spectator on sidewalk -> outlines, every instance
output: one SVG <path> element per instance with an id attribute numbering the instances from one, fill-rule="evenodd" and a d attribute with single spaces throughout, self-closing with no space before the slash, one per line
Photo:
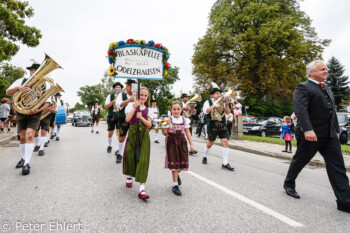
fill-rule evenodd
<path id="1" fill-rule="evenodd" d="M 231 138 L 232 129 L 233 119 L 234 117 L 229 108 L 226 108 L 225 110 L 225 114 L 227 126 L 228 131 L 229 135 L 229 138 Z"/>
<path id="2" fill-rule="evenodd" d="M 237 126 L 237 116 L 241 116 L 242 114 L 242 106 L 240 102 L 239 103 L 239 99 L 236 99 L 235 102 L 235 104 L 233 108 L 234 108 L 234 116 L 235 126 Z"/>
<path id="3" fill-rule="evenodd" d="M 7 124 L 8 132 L 10 132 L 10 122 L 8 118 L 9 117 L 10 109 L 10 105 L 8 104 L 9 100 L 8 98 L 2 98 L 1 101 L 2 104 L 0 106 L 0 127 L 1 133 L 4 133 L 4 126 L 5 122 Z"/>
<path id="4" fill-rule="evenodd" d="M 291 140 L 292 142 L 291 129 L 291 118 L 288 116 L 284 116 L 283 121 L 284 119 L 284 122 L 281 127 L 282 137 L 282 138 L 285 142 L 285 150 L 282 150 L 282 152 L 285 152 L 292 153 L 292 145 Z M 289 146 L 289 151 L 288 149 Z"/>
<path id="5" fill-rule="evenodd" d="M 196 133 L 198 135 L 198 139 L 201 135 L 201 134 L 204 124 L 205 126 L 205 121 L 204 119 L 205 115 L 203 111 L 203 107 L 201 110 L 201 113 L 199 115 L 199 121 Z"/>

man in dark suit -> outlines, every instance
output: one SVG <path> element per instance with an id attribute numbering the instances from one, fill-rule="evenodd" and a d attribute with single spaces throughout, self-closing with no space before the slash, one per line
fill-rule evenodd
<path id="1" fill-rule="evenodd" d="M 289 168 L 287 176 L 284 183 L 284 188 L 287 194 L 295 198 L 300 198 L 295 189 L 295 180 L 303 168 L 312 158 L 318 151 L 323 156 L 326 164 L 327 173 L 334 192 L 337 199 L 338 210 L 344 211 L 350 213 L 350 191 L 349 180 L 347 176 L 339 140 L 339 127 L 335 109 L 334 98 L 330 88 L 323 83 L 327 78 L 328 71 L 326 65 L 321 61 L 314 61 L 306 66 L 308 81 L 298 84 L 294 93 L 293 100 L 294 110 L 298 120 L 295 132 L 296 138 L 298 142 L 298 146 Z"/>

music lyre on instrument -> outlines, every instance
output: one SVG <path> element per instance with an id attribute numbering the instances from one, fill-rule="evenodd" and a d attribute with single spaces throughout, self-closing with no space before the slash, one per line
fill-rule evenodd
<path id="1" fill-rule="evenodd" d="M 237 96 L 237 94 L 234 89 L 229 88 L 229 89 L 225 94 L 220 97 L 215 101 L 214 105 L 217 104 L 221 105 L 221 108 L 218 109 L 214 108 L 211 112 L 211 118 L 214 120 L 221 120 L 225 114 L 225 105 L 224 101 L 228 98 L 233 98 L 234 100 Z"/>

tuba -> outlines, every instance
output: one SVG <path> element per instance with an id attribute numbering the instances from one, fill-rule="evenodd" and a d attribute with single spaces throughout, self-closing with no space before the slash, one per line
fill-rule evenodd
<path id="1" fill-rule="evenodd" d="M 218 104 L 222 106 L 218 109 L 214 108 L 211 112 L 211 117 L 213 120 L 217 120 L 219 121 L 224 117 L 225 113 L 225 105 L 224 101 L 228 98 L 232 98 L 235 99 L 237 98 L 237 94 L 234 89 L 229 88 L 229 90 L 222 96 L 217 99 L 214 104 Z"/>
<path id="2" fill-rule="evenodd" d="M 42 120 L 47 117 L 50 113 L 51 112 L 47 109 L 52 108 L 56 108 L 57 105 L 55 100 L 52 99 L 51 102 L 52 100 L 52 104 L 47 108 L 42 111 L 41 115 L 40 120 Z"/>
<path id="3" fill-rule="evenodd" d="M 63 91 L 63 90 L 53 79 L 46 77 L 50 72 L 58 68 L 63 68 L 58 65 L 55 61 L 46 54 L 45 53 L 45 58 L 41 65 L 36 71 L 24 84 L 29 87 L 29 90 L 25 93 L 20 92 L 16 92 L 13 97 L 13 107 L 15 111 L 28 116 L 29 109 L 39 109 L 45 102 L 48 98 L 56 93 Z M 46 88 L 47 84 L 49 84 L 49 88 Z"/>
<path id="4" fill-rule="evenodd" d="M 182 107 L 187 107 L 187 106 L 195 104 L 195 102 L 199 102 L 203 100 L 202 99 L 201 95 L 197 94 L 194 97 L 184 104 L 186 105 Z M 187 118 L 191 117 L 192 113 L 190 109 L 189 111 L 183 111 L 183 116 Z"/>

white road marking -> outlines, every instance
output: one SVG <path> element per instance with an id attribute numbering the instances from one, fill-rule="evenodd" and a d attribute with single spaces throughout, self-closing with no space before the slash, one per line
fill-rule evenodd
<path id="1" fill-rule="evenodd" d="M 276 218 L 281 221 L 293 227 L 304 227 L 304 225 L 289 218 L 281 214 L 262 205 L 233 191 L 222 186 L 195 173 L 190 171 L 187 172 L 187 173 L 204 182 L 228 194 L 238 199 L 243 202 L 252 206 L 271 216 Z"/>

